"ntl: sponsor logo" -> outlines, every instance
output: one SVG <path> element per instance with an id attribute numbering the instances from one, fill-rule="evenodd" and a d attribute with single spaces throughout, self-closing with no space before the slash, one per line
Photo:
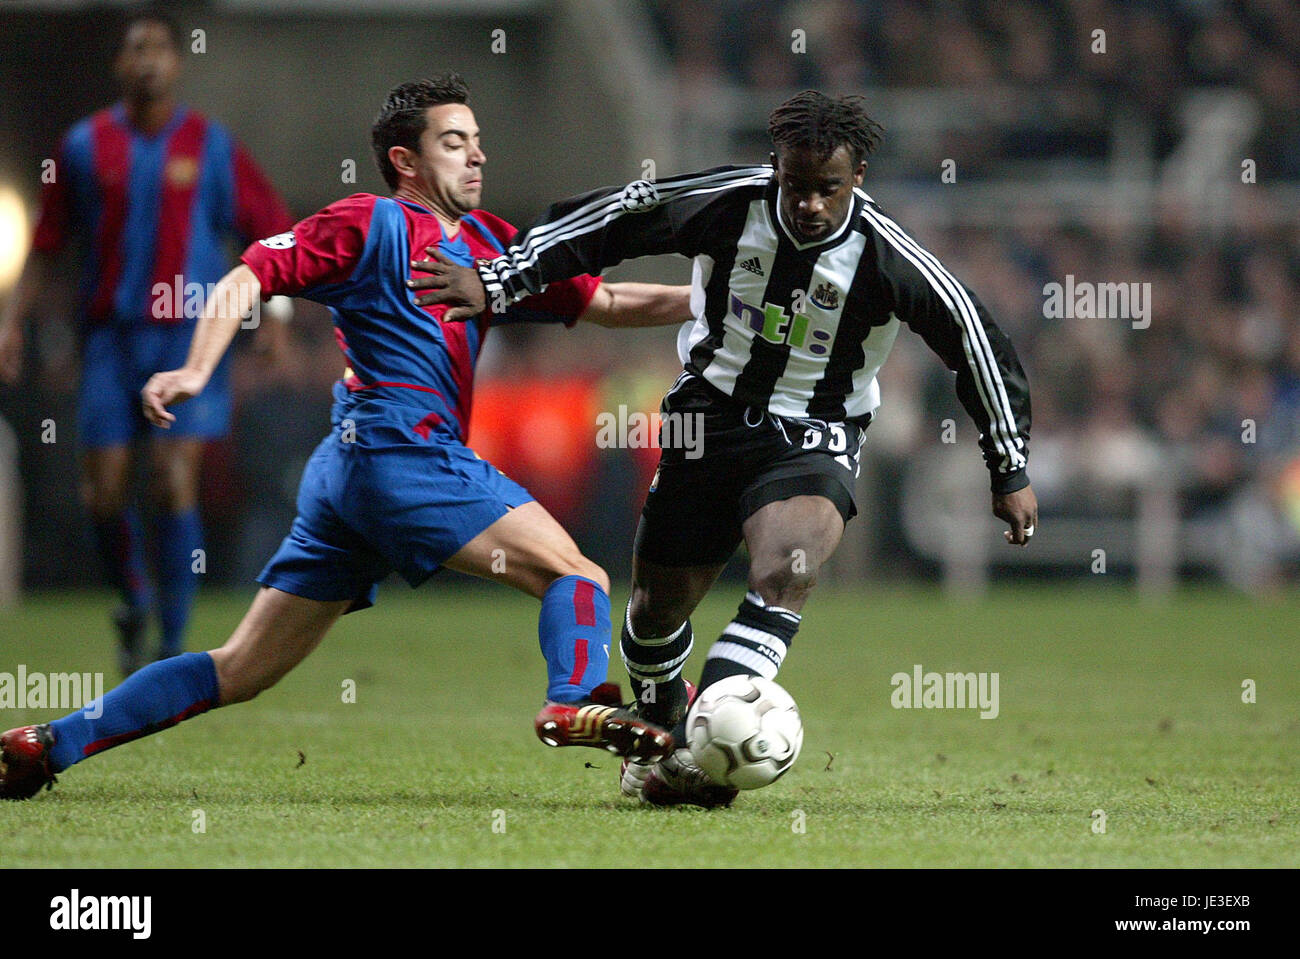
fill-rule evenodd
<path id="1" fill-rule="evenodd" d="M 55 709 L 72 710 L 85 708 L 85 717 L 93 719 L 102 716 L 102 699 L 104 691 L 104 673 L 60 673 L 28 672 L 25 664 L 19 664 L 16 673 L 0 672 L 0 708 L 27 709 Z"/>

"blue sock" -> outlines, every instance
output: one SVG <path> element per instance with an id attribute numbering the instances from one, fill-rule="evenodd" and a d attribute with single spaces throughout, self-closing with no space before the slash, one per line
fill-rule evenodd
<path id="1" fill-rule="evenodd" d="M 548 672 L 547 699 L 562 702 L 569 702 L 585 698 L 595 686 L 605 681 L 608 668 L 611 633 L 610 601 L 606 592 L 592 580 L 574 574 L 554 581 L 543 596 L 539 623 L 539 639 Z"/>
<path id="2" fill-rule="evenodd" d="M 108 583 L 127 606 L 133 609 L 146 609 L 150 602 L 148 581 L 145 569 L 143 537 L 138 510 L 128 506 L 121 514 L 93 521 L 95 542 Z"/>
<path id="3" fill-rule="evenodd" d="M 215 666 L 210 654 L 192 653 L 153 663 L 134 673 L 120 685 L 76 712 L 49 723 L 57 740 L 50 754 L 53 767 L 58 772 L 96 753 L 170 727 L 218 705 L 218 686 Z"/>
<path id="4" fill-rule="evenodd" d="M 177 655 L 183 647 L 183 640 L 200 577 L 193 571 L 194 551 L 203 545 L 201 526 L 197 510 L 191 509 L 181 513 L 161 515 L 157 520 L 158 578 L 159 609 L 162 631 L 160 656 Z"/>

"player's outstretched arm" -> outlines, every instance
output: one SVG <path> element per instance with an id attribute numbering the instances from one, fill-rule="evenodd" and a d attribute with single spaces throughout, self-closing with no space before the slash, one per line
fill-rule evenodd
<path id="1" fill-rule="evenodd" d="M 532 294 L 540 293 L 550 282 L 583 274 L 597 275 L 606 268 L 636 257 L 672 253 L 693 257 L 708 246 L 718 216 L 744 208 L 750 196 L 736 191 L 743 187 L 761 187 L 771 179 L 771 167 L 722 167 L 652 182 L 641 180 L 622 187 L 610 187 L 554 203 L 496 259 L 480 261 L 476 269 L 482 280 L 476 285 L 461 279 L 458 271 L 440 271 L 427 261 L 412 263 L 413 268 L 435 274 L 407 284 L 418 292 L 417 305 L 448 304 L 448 319 L 463 319 L 465 309 L 474 314 L 489 306 L 495 313 Z"/>
<path id="2" fill-rule="evenodd" d="M 601 283 L 587 307 L 579 317 L 580 322 L 589 322 L 609 328 L 631 328 L 681 324 L 693 318 L 690 308 L 690 287 L 631 282 Z"/>
<path id="3" fill-rule="evenodd" d="M 992 511 L 995 516 L 1009 524 L 1010 529 L 1004 532 L 1005 539 L 1010 545 L 1027 546 L 1038 525 L 1038 504 L 1031 486 L 1026 486 L 1021 489 L 1005 494 L 992 493 Z"/>
<path id="4" fill-rule="evenodd" d="M 164 407 L 186 400 L 200 393 L 260 294 L 260 282 L 248 266 L 240 264 L 223 277 L 205 303 L 203 313 L 196 327 L 185 366 L 178 369 L 154 374 L 141 391 L 145 417 L 155 425 L 166 428 L 176 417 Z"/>
<path id="5" fill-rule="evenodd" d="M 649 255 L 673 253 L 693 257 L 708 247 L 719 218 L 733 215 L 753 198 L 743 189 L 767 186 L 773 171 L 767 166 L 726 166 L 651 182 L 644 180 L 591 192 L 554 203 L 525 232 L 518 235 L 501 257 L 478 264 L 490 302 L 501 296 L 512 303 L 560 278 L 586 273 L 593 275 L 626 260 Z"/>
<path id="6" fill-rule="evenodd" d="M 956 375 L 956 395 L 980 431 L 979 444 L 991 478 L 993 514 L 1010 525 L 1004 536 L 1010 545 L 1027 546 L 1038 525 L 1036 497 L 1029 484 L 1027 462 L 1031 409 L 1028 383 L 1011 342 L 989 316 L 981 301 L 943 266 L 876 207 L 870 204 L 863 211 L 876 229 L 876 243 L 882 278 L 891 299 L 893 312 L 912 327 Z"/>

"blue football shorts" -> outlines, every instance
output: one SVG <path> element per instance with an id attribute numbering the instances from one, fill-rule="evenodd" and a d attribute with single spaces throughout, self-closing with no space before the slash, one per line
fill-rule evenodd
<path id="1" fill-rule="evenodd" d="M 166 325 L 142 320 L 138 323 L 92 327 L 85 335 L 82 352 L 82 368 L 78 407 L 78 433 L 82 446 L 92 449 L 126 445 L 143 435 L 185 438 L 212 439 L 227 435 L 231 414 L 228 355 L 217 367 L 202 394 L 169 409 L 177 417 L 168 430 L 151 425 L 142 414 L 141 389 L 154 373 L 180 368 L 185 364 L 195 326 L 193 322 Z"/>
<path id="2" fill-rule="evenodd" d="M 395 570 L 414 588 L 426 580 L 462 547 L 512 509 L 534 500 L 532 495 L 442 429 L 423 436 L 413 428 L 422 411 L 398 411 L 356 419 L 350 432 L 339 425 L 319 444 L 306 466 L 298 492 L 297 514 L 289 534 L 256 580 L 263 585 L 318 601 L 351 600 L 349 612 L 373 605 L 377 583 Z"/>

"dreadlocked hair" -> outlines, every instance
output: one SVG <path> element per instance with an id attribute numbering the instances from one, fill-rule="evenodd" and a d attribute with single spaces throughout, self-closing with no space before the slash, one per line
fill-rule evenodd
<path id="1" fill-rule="evenodd" d="M 773 110 L 769 117 L 768 132 L 774 144 L 780 147 L 812 150 L 820 160 L 827 159 L 841 144 L 847 147 L 855 165 L 865 160 L 878 146 L 884 131 L 882 126 L 867 116 L 863 108 L 864 97 L 855 95 L 833 99 L 815 90 L 806 90 L 789 99 Z"/>

